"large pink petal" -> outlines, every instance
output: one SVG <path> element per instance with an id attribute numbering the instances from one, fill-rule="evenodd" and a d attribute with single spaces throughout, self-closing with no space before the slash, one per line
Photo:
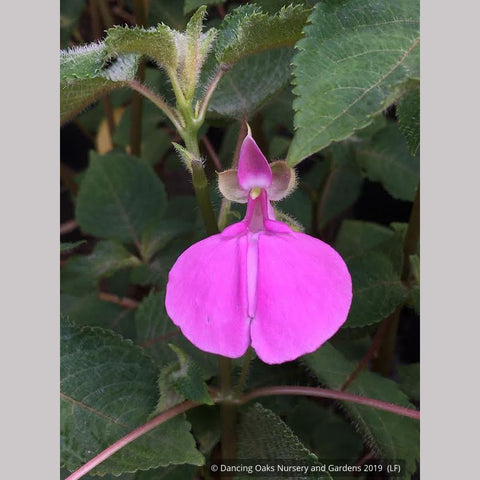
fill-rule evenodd
<path id="1" fill-rule="evenodd" d="M 205 351 L 229 357 L 236 358 L 244 354 L 250 344 L 249 325 L 250 321 L 247 314 L 246 262 L 247 240 L 244 224 L 240 223 L 231 226 L 219 235 L 215 235 L 193 245 L 181 255 L 170 271 L 165 303 L 168 315 L 190 341 L 199 348 Z"/>
<path id="2" fill-rule="evenodd" d="M 248 191 L 255 187 L 264 188 L 269 187 L 272 182 L 272 172 L 267 160 L 261 151 L 251 135 L 247 135 L 244 140 L 241 147 L 238 166 L 238 180 L 241 187 L 247 191 Z"/>
<path id="3" fill-rule="evenodd" d="M 266 363 L 273 364 L 294 360 L 300 356 L 314 351 L 332 336 L 346 320 L 351 303 L 352 295 L 351 277 L 343 260 L 335 250 L 322 241 L 301 233 L 290 232 L 279 222 L 268 222 L 269 227 L 277 225 L 277 232 L 267 231 L 260 234 L 258 240 L 258 260 L 257 305 L 255 315 L 251 325 L 252 344 L 258 356 Z"/>

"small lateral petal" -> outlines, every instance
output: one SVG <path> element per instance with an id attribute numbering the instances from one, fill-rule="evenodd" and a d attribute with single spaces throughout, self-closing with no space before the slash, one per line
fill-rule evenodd
<path id="1" fill-rule="evenodd" d="M 248 199 L 248 191 L 244 190 L 240 185 L 238 179 L 238 174 L 236 169 L 232 169 L 221 172 L 218 173 L 218 186 L 221 193 L 224 197 L 231 201 L 239 203 L 247 203 Z"/>
<path id="2" fill-rule="evenodd" d="M 272 172 L 272 184 L 267 188 L 268 198 L 272 201 L 279 201 L 287 196 L 296 188 L 297 182 L 295 170 L 289 166 L 286 162 L 281 160 L 271 163 L 270 165 Z"/>
<path id="3" fill-rule="evenodd" d="M 182 254 L 170 271 L 165 303 L 168 315 L 176 325 L 180 327 L 184 336 L 199 348 L 205 351 L 233 358 L 241 357 L 250 345 L 249 324 L 247 313 L 246 263 L 247 245 L 247 238 L 244 224 L 235 224 L 228 228 L 221 234 L 212 236 L 193 245 Z"/>
<path id="4" fill-rule="evenodd" d="M 314 351 L 335 334 L 347 318 L 352 298 L 352 286 L 350 274 L 343 260 L 337 252 L 324 242 L 304 234 L 295 232 L 287 232 L 279 228 L 274 231 L 267 224 L 267 231 L 258 236 L 258 272 L 256 310 L 251 325 L 251 333 L 252 345 L 260 359 L 266 363 L 275 364 L 293 360 L 301 356 Z"/>
<path id="5" fill-rule="evenodd" d="M 251 135 L 247 135 L 244 140 L 241 147 L 238 168 L 238 180 L 241 187 L 249 192 L 253 188 L 268 188 L 272 181 L 272 172 L 267 160 L 252 137 Z"/>

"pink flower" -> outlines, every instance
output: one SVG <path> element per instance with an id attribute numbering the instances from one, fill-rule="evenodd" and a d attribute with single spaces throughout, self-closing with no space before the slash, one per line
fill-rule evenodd
<path id="1" fill-rule="evenodd" d="M 193 344 L 205 351 L 233 358 L 241 357 L 251 344 L 261 361 L 271 364 L 284 363 L 316 350 L 335 333 L 346 320 L 352 299 L 351 277 L 343 260 L 335 250 L 325 243 L 308 235 L 292 231 L 289 226 L 276 220 L 269 200 L 277 200 L 292 188 L 292 170 L 283 162 L 274 162 L 271 167 L 249 133 L 243 142 L 240 155 L 238 171 L 232 170 L 220 174 L 220 189 L 227 197 L 240 202 L 248 202 L 245 219 L 226 228 L 222 233 L 209 237 L 191 246 L 178 259 L 170 271 L 166 294 L 166 308 L 169 316 Z"/>

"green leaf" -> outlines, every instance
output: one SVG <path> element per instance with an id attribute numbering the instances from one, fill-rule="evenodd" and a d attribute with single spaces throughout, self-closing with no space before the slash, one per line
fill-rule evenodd
<path id="1" fill-rule="evenodd" d="M 109 56 L 116 56 L 128 54 L 134 54 L 143 55 L 155 61 L 158 65 L 174 71 L 177 68 L 178 58 L 177 50 L 175 44 L 175 32 L 167 26 L 159 23 L 157 26 L 149 29 L 138 27 L 128 28 L 117 25 L 107 30 L 107 35 L 105 39 L 105 46 Z"/>
<path id="2" fill-rule="evenodd" d="M 71 256 L 63 266 L 60 271 L 60 276 L 61 292 L 68 293 L 78 296 L 84 294 L 91 293 L 97 290 L 98 284 L 98 279 L 93 275 L 91 262 L 89 261 L 87 256 L 79 255 L 75 256 Z"/>
<path id="3" fill-rule="evenodd" d="M 270 50 L 242 59 L 229 71 L 225 73 L 215 91 L 208 107 L 209 115 L 231 118 L 249 118 L 273 96 L 288 84 L 291 74 L 291 62 L 293 51 L 289 48 Z M 202 84 L 206 83 L 211 74 L 204 72 Z M 212 69 L 206 72 L 213 72 Z"/>
<path id="4" fill-rule="evenodd" d="M 342 406 L 368 445 L 380 456 L 391 461 L 402 460 L 406 462 L 406 470 L 403 478 L 409 478 L 415 470 L 419 455 L 419 422 L 413 419 L 350 402 L 342 402 Z M 339 390 L 356 367 L 355 363 L 347 360 L 334 347 L 327 343 L 312 354 L 303 357 L 304 361 L 321 382 L 330 388 Z M 363 371 L 352 382 L 347 388 L 347 392 L 396 404 L 405 407 L 414 408 L 405 395 L 393 381 L 371 372 Z"/>
<path id="5" fill-rule="evenodd" d="M 98 278 L 110 276 L 118 270 L 139 265 L 141 262 L 138 257 L 135 256 L 130 253 L 120 244 L 116 242 L 107 240 L 98 242 L 91 254 L 87 257 L 91 265 L 93 275 Z"/>
<path id="6" fill-rule="evenodd" d="M 132 310 L 127 310 L 116 304 L 98 299 L 98 292 L 89 294 L 79 295 L 64 293 L 60 294 L 60 308 L 61 314 L 68 317 L 76 326 L 96 326 L 110 329 L 126 338 L 136 340 L 136 330 Z"/>
<path id="7" fill-rule="evenodd" d="M 146 421 L 155 404 L 157 396 L 156 386 L 157 368 L 139 347 L 108 330 L 86 327 L 79 329 L 63 319 L 61 326 L 61 464 L 71 472 L 116 441 Z M 125 447 L 95 468 L 94 474 L 101 475 L 108 473 L 119 474 L 174 464 L 189 463 L 201 466 L 204 458 L 196 449 L 189 425 L 181 415 L 163 424 Z"/>
<path id="8" fill-rule="evenodd" d="M 322 407 L 310 400 L 302 399 L 295 408 L 287 417 L 286 422 L 305 444 L 309 446 L 318 453 L 323 460 L 329 459 L 333 460 L 344 459 L 351 459 L 353 464 L 354 460 L 358 459 L 362 451 L 362 441 L 351 425 L 340 416 Z"/>
<path id="9" fill-rule="evenodd" d="M 357 149 L 357 160 L 368 178 L 372 181 L 378 181 L 394 198 L 413 202 L 419 181 L 419 157 L 410 155 L 405 138 L 396 125 L 390 122 L 386 127 L 380 130 L 369 140 L 360 145 Z"/>
<path id="10" fill-rule="evenodd" d="M 190 223 L 180 220 L 164 220 L 161 224 L 153 227 L 143 233 L 141 240 L 141 249 L 143 257 L 147 260 L 150 260 L 157 252 L 161 250 L 170 242 L 184 234 L 192 232 L 194 226 Z"/>
<path id="11" fill-rule="evenodd" d="M 67 82 L 79 79 L 95 78 L 99 76 L 105 63 L 107 56 L 106 48 L 104 43 L 93 43 L 88 45 L 60 51 L 60 81 Z"/>
<path id="12" fill-rule="evenodd" d="M 356 220 L 346 220 L 343 221 L 336 240 L 335 245 L 336 250 L 345 258 L 356 255 L 360 255 L 392 239 L 395 233 L 389 228 L 375 223 Z"/>
<path id="13" fill-rule="evenodd" d="M 63 123 L 73 118 L 89 105 L 113 89 L 124 87 L 127 81 L 133 79 L 138 67 L 138 56 L 132 55 L 126 55 L 113 61 L 110 65 L 106 65 L 108 53 L 104 43 L 96 43 L 60 52 L 60 118 Z"/>
<path id="14" fill-rule="evenodd" d="M 320 228 L 323 228 L 326 224 L 355 203 L 360 195 L 363 183 L 363 179 L 360 171 L 357 166 L 343 165 L 332 167 L 330 172 L 320 199 L 319 209 L 318 213 L 320 222 Z"/>
<path id="15" fill-rule="evenodd" d="M 138 471 L 135 476 L 134 480 L 196 480 L 197 476 L 198 467 L 191 465 L 185 464 L 183 465 L 174 465 L 162 468 L 145 471 Z"/>
<path id="16" fill-rule="evenodd" d="M 187 25 L 184 35 L 177 35 L 177 42 L 182 46 L 178 49 L 181 51 L 178 77 L 186 99 L 189 100 L 193 98 L 201 69 L 203 64 L 215 38 L 217 33 L 215 29 L 211 28 L 206 32 L 202 34 L 203 23 L 206 13 L 206 6 L 202 5 L 192 16 Z"/>
<path id="17" fill-rule="evenodd" d="M 242 415 L 240 422 L 238 434 L 238 459 L 283 460 L 295 460 L 310 466 L 319 466 L 321 465 L 316 456 L 309 451 L 300 441 L 286 424 L 276 414 L 257 403 L 248 409 L 246 413 Z M 309 475 L 309 478 L 332 478 L 327 472 L 321 475 L 323 476 Z M 238 476 L 237 478 L 248 478 L 246 477 Z"/>
<path id="18" fill-rule="evenodd" d="M 298 52 L 294 59 L 295 93 L 298 97 L 294 102 L 296 132 L 288 154 L 288 160 L 292 167 L 308 156 L 324 148 L 332 142 L 347 138 L 356 130 L 366 127 L 372 121 L 372 117 L 395 100 L 397 86 L 409 78 L 417 78 L 419 73 L 419 4 L 417 0 L 326 0 L 317 4 L 305 29 L 306 37 L 298 42 Z"/>
<path id="19" fill-rule="evenodd" d="M 149 165 L 140 159 L 121 153 L 109 153 L 102 156 L 92 153 L 90 164 L 78 194 L 76 216 L 81 229 L 96 236 L 140 245 L 140 238 L 147 227 L 155 224 L 159 224 L 166 204 L 166 197 L 163 185 Z"/>
<path id="20" fill-rule="evenodd" d="M 87 243 L 86 240 L 79 240 L 81 241 L 73 242 L 61 242 L 60 245 L 60 254 L 69 253 L 78 248 L 79 246 Z"/>
<path id="21" fill-rule="evenodd" d="M 262 12 L 260 8 L 254 5 L 246 5 L 237 8 L 223 19 L 219 32 L 215 50 L 215 54 L 219 63 L 232 65 L 244 57 L 266 50 L 293 45 L 301 38 L 303 26 L 305 25 L 309 11 L 299 5 L 283 7 L 277 14 L 271 15 Z"/>
<path id="22" fill-rule="evenodd" d="M 187 418 L 192 426 L 192 432 L 197 442 L 198 447 L 202 454 L 207 455 L 212 451 L 213 447 L 217 444 L 220 439 L 221 427 L 221 418 L 218 406 L 203 405 L 191 410 L 187 411 Z"/>
<path id="23" fill-rule="evenodd" d="M 347 260 L 351 257 L 362 255 L 370 251 L 374 251 L 386 255 L 390 260 L 396 273 L 400 276 L 403 265 L 403 247 L 406 224 L 397 224 L 391 228 L 384 227 L 375 223 L 356 220 L 344 220 L 342 224 L 337 236 L 335 247 L 340 254 Z"/>
<path id="24" fill-rule="evenodd" d="M 170 349 L 177 355 L 178 361 L 165 366 L 160 372 L 158 381 L 160 397 L 155 410 L 152 416 L 156 415 L 187 399 L 199 403 L 203 403 L 209 405 L 213 405 L 213 401 L 209 395 L 202 370 L 196 364 L 187 354 L 173 344 L 169 344 Z"/>
<path id="25" fill-rule="evenodd" d="M 400 378 L 400 387 L 404 393 L 408 395 L 409 398 L 415 401 L 420 401 L 420 363 L 415 363 L 407 365 L 398 365 L 398 374 Z"/>
<path id="26" fill-rule="evenodd" d="M 397 108 L 398 124 L 407 141 L 411 155 L 415 155 L 417 153 L 420 143 L 420 89 L 419 82 L 411 82 L 414 86 L 408 90 L 404 97 L 400 101 Z"/>
<path id="27" fill-rule="evenodd" d="M 392 313 L 399 304 L 407 298 L 408 291 L 400 279 L 399 272 L 395 271 L 392 261 L 382 252 L 370 251 L 363 255 L 352 257 L 346 260 L 352 278 L 353 290 L 352 305 L 344 328 L 361 327 L 377 323 Z"/>

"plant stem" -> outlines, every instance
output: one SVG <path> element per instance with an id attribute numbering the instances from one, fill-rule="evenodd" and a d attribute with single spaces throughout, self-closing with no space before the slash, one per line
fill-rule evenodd
<path id="1" fill-rule="evenodd" d="M 375 399 L 364 397 L 350 393 L 314 387 L 290 386 L 271 386 L 257 389 L 248 393 L 238 400 L 237 404 L 241 405 L 259 397 L 278 395 L 300 395 L 333 399 L 343 401 L 348 401 L 386 411 L 418 420 L 420 419 L 420 411 Z"/>
<path id="2" fill-rule="evenodd" d="M 390 374 L 392 367 L 399 321 L 401 311 L 404 305 L 399 305 L 392 315 L 382 321 L 387 324 L 383 342 L 380 347 L 378 357 L 374 363 L 373 369 L 386 377 Z M 403 250 L 404 255 L 402 268 L 401 279 L 404 283 L 408 284 L 409 278 L 411 273 L 410 266 L 410 255 L 414 254 L 417 250 L 420 236 L 420 189 L 418 188 L 411 212 L 408 226 L 404 241 Z"/>
<path id="3" fill-rule="evenodd" d="M 252 349 L 253 348 L 249 347 L 246 353 L 243 361 L 242 368 L 237 384 L 235 388 L 235 397 L 239 397 L 243 391 L 248 375 L 252 354 Z"/>
<path id="4" fill-rule="evenodd" d="M 208 87 L 205 95 L 201 103 L 198 116 L 198 122 L 203 123 L 204 122 L 209 103 L 214 92 L 218 84 L 226 71 L 232 68 L 224 64 L 221 64 L 214 77 Z"/>
<path id="5" fill-rule="evenodd" d="M 354 371 L 350 375 L 347 379 L 344 384 L 341 388 L 341 392 L 342 391 L 346 390 L 351 383 L 361 372 L 368 364 L 368 363 L 376 354 L 381 343 L 386 330 L 387 324 L 382 322 L 378 328 L 376 333 L 367 352 L 358 364 Z"/>
<path id="6" fill-rule="evenodd" d="M 236 457 L 236 407 L 233 402 L 232 393 L 231 360 L 225 357 L 219 356 L 220 381 L 222 402 L 220 407 L 221 409 L 221 440 L 222 456 L 223 460 L 234 460 Z"/>
<path id="7" fill-rule="evenodd" d="M 203 144 L 208 152 L 213 164 L 215 168 L 218 172 L 222 170 L 222 166 L 220 160 L 207 136 L 208 135 L 201 136 L 201 140 Z"/>
<path id="8" fill-rule="evenodd" d="M 210 200 L 208 189 L 208 184 L 201 160 L 199 159 L 192 162 L 192 174 L 193 184 L 198 204 L 200 209 L 207 234 L 212 235 L 218 233 L 218 227 L 217 223 Z"/>
<path id="9" fill-rule="evenodd" d="M 182 126 L 181 126 L 177 117 L 175 113 L 167 103 L 162 98 L 147 87 L 136 80 L 131 80 L 127 82 L 128 86 L 150 100 L 167 116 L 178 131 L 182 131 Z"/>
<path id="10" fill-rule="evenodd" d="M 100 300 L 116 304 L 123 308 L 130 309 L 135 309 L 139 306 L 139 302 L 133 299 L 126 297 L 120 297 L 116 295 L 105 292 L 99 292 L 98 297 Z"/>
<path id="11" fill-rule="evenodd" d="M 143 425 L 133 430 L 89 461 L 69 476 L 68 476 L 66 480 L 78 480 L 98 465 L 104 461 L 116 452 L 141 436 L 147 433 L 159 425 L 174 417 L 191 409 L 197 406 L 197 403 L 190 401 L 186 401 L 164 412 Z"/>

